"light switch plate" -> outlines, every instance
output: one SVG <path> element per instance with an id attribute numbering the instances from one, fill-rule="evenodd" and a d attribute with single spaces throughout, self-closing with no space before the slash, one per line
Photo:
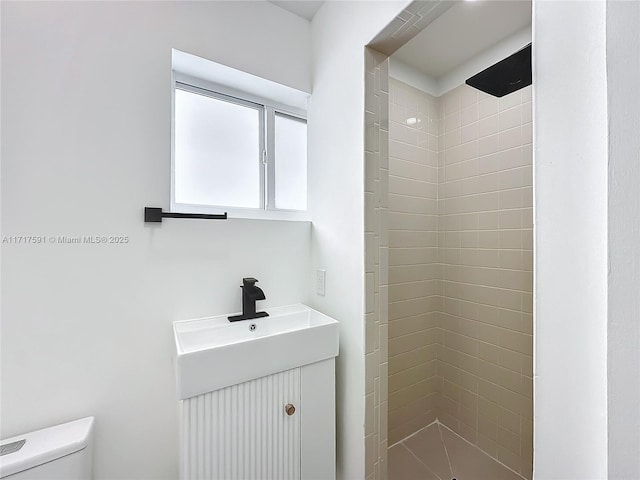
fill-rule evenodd
<path id="1" fill-rule="evenodd" d="M 322 269 L 317 269 L 316 272 L 316 293 L 319 295 L 323 296 L 325 295 L 326 287 L 326 270 Z"/>

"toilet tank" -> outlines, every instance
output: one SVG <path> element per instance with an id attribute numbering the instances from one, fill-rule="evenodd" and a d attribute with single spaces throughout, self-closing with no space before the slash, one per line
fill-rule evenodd
<path id="1" fill-rule="evenodd" d="M 20 435 L 0 441 L 1 448 L 0 465 L 0 478 L 11 480 L 90 480 L 92 476 L 92 442 L 94 418 L 88 417 L 82 419 Z"/>

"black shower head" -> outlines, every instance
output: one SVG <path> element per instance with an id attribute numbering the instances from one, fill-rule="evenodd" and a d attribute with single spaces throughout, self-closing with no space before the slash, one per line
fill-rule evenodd
<path id="1" fill-rule="evenodd" d="M 501 97 L 532 84 L 531 43 L 524 48 L 466 80 L 466 84 L 497 97 Z"/>

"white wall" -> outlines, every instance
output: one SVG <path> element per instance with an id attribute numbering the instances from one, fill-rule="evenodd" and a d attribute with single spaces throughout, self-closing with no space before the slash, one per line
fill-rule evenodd
<path id="1" fill-rule="evenodd" d="M 464 83 L 467 79 L 511 55 L 531 43 L 532 33 L 530 26 L 504 39 L 465 62 L 439 77 L 435 78 L 420 71 L 415 68 L 396 59 L 391 55 L 390 60 L 390 75 L 397 79 L 429 94 L 438 97 L 443 95 Z"/>
<path id="2" fill-rule="evenodd" d="M 390 77 L 394 78 L 421 91 L 433 96 L 438 96 L 439 94 L 438 79 L 432 76 L 420 71 L 414 67 L 396 58 L 392 55 L 389 59 L 389 71 Z"/>
<path id="3" fill-rule="evenodd" d="M 313 222 L 312 251 L 312 268 L 323 268 L 327 271 L 326 296 L 311 295 L 311 305 L 341 321 L 340 355 L 337 360 L 337 446 L 338 478 L 360 480 L 364 478 L 364 308 L 364 110 L 364 46 L 401 11 L 408 1 L 396 2 L 325 2 L 312 21 L 313 93 L 309 108 L 309 119 L 316 126 L 309 131 L 309 144 L 310 210 Z"/>
<path id="4" fill-rule="evenodd" d="M 638 296 L 640 289 L 640 182 L 640 83 L 640 35 L 637 28 L 640 23 L 640 1 L 610 1 L 607 5 L 607 59 L 609 126 L 609 288 L 608 374 L 609 480 L 640 478 L 640 303 Z"/>
<path id="5" fill-rule="evenodd" d="M 536 480 L 559 479 L 607 479 L 607 154 L 608 149 L 605 2 L 553 2 L 535 1 L 533 15 L 534 128 L 535 271 L 534 474 Z"/>
<path id="6" fill-rule="evenodd" d="M 159 227 L 142 223 L 143 206 L 168 206 L 170 170 L 170 84 L 171 48 L 177 48 L 306 91 L 311 91 L 310 23 L 266 2 L 173 2 L 2 3 L 2 235 L 128 235 L 127 245 L 2 245 L 2 437 L 89 415 L 96 415 L 95 478 L 177 479 L 178 423 L 172 364 L 171 321 L 241 310 L 239 282 L 243 276 L 256 276 L 267 294 L 266 306 L 308 301 L 310 226 L 306 223 L 231 220 L 222 221 L 168 220 Z"/>
<path id="7" fill-rule="evenodd" d="M 467 79 L 500 61 L 515 53 L 531 43 L 532 34 L 531 27 L 528 27 L 502 40 L 461 65 L 452 70 L 438 79 L 439 95 L 442 95 L 455 88 L 460 84 L 464 84 Z"/>

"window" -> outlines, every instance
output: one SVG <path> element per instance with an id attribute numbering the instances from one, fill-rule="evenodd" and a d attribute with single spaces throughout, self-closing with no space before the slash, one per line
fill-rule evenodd
<path id="1" fill-rule="evenodd" d="M 261 139 L 263 110 L 260 106 L 203 92 L 184 86 L 177 86 L 175 93 L 174 160 L 175 164 L 175 202 L 183 204 L 212 205 L 249 208 L 260 208 L 261 176 L 260 160 L 263 148 Z"/>
<path id="2" fill-rule="evenodd" d="M 275 195 L 275 207 L 279 209 L 306 210 L 307 190 L 306 192 L 307 167 L 306 156 L 307 142 L 306 121 L 281 113 L 275 113 L 275 183 L 274 187 Z"/>
<path id="3" fill-rule="evenodd" d="M 247 211 L 305 211 L 307 207 L 307 125 L 303 113 L 251 95 L 244 96 L 227 88 L 177 74 L 174 84 L 173 136 L 172 211 L 215 213 L 229 210 L 230 216 Z"/>

